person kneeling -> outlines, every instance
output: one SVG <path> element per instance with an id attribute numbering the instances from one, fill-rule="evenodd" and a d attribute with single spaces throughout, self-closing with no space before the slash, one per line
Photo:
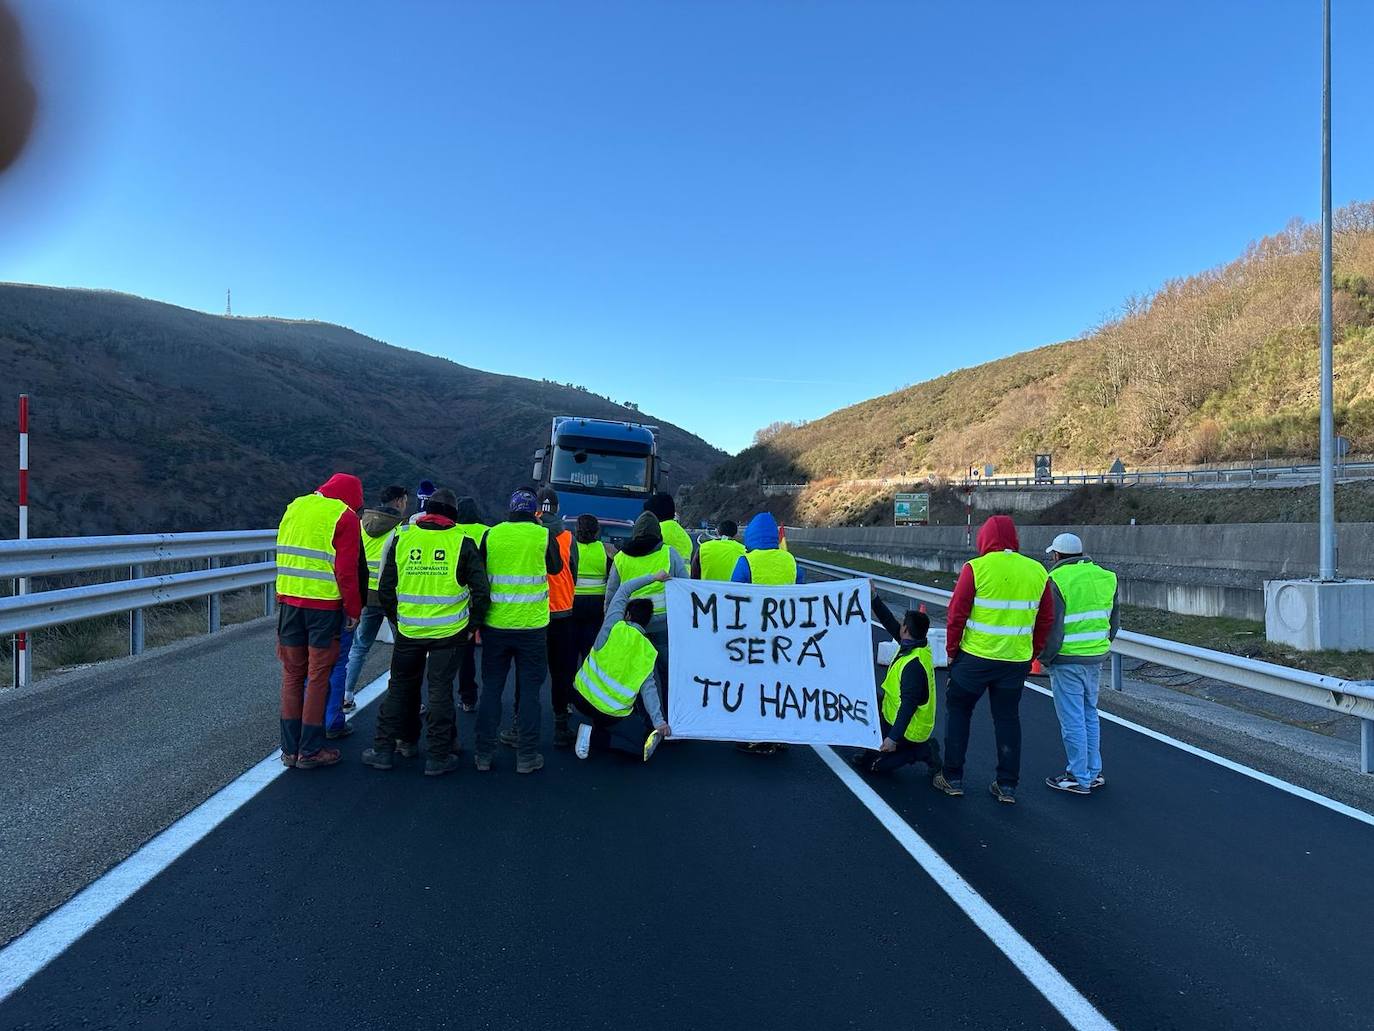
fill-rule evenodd
<path id="1" fill-rule="evenodd" d="M 663 715 L 655 670 L 658 653 L 645 631 L 653 616 L 653 601 L 649 598 L 632 599 L 633 593 L 656 581 L 667 581 L 669 573 L 657 572 L 622 582 L 606 610 L 604 622 L 593 647 L 575 677 L 574 705 L 589 721 L 579 726 L 574 750 L 579 758 L 586 759 L 592 747 L 616 749 L 648 760 L 660 741 L 672 735 Z"/>
<path id="2" fill-rule="evenodd" d="M 881 724 L 883 740 L 878 751 L 862 750 L 853 760 L 855 767 L 865 771 L 883 773 L 918 762 L 925 762 L 933 775 L 941 769 L 938 742 L 932 738 L 937 708 L 932 655 L 927 640 L 930 619 L 924 612 L 908 610 L 900 624 L 875 592 L 873 599 L 874 616 L 899 642 L 899 648 L 881 684 Z"/>

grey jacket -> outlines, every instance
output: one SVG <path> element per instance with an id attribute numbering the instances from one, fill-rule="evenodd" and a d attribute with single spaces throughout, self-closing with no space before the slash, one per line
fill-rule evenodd
<path id="1" fill-rule="evenodd" d="M 1045 644 L 1038 658 L 1044 664 L 1101 664 L 1107 655 L 1092 656 L 1060 655 L 1064 636 L 1065 602 L 1057 583 L 1051 577 L 1050 584 L 1054 607 L 1054 620 Z M 1110 618 L 1109 639 L 1114 640 L 1120 628 L 1119 598 L 1114 595 Z M 1051 568 L 1092 561 L 1088 556 L 1080 556 L 1062 560 Z"/>
<path id="2" fill-rule="evenodd" d="M 618 570 L 612 560 L 608 565 L 608 577 L 606 595 L 608 599 L 606 621 L 610 622 L 610 606 L 621 584 Z M 668 548 L 671 557 L 669 573 L 672 578 L 688 578 L 689 572 L 685 562 L 675 549 Z M 666 614 L 656 614 L 651 621 L 648 630 L 649 634 L 660 634 L 666 632 Z M 640 586 L 644 586 L 651 580 L 645 580 Z"/>
<path id="3" fill-rule="evenodd" d="M 595 648 L 604 647 L 615 625 L 624 619 L 625 610 L 634 592 L 654 582 L 654 574 L 647 574 L 631 580 L 620 586 L 611 597 L 601 629 L 595 641 Z M 651 670 L 639 691 L 639 695 L 655 728 L 664 721 L 655 671 Z"/>

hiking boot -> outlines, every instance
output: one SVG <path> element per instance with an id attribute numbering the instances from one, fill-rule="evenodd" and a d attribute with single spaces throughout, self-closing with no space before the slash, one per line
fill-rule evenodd
<path id="1" fill-rule="evenodd" d="M 518 730 L 515 724 L 512 725 L 498 734 L 498 741 L 502 744 L 511 747 L 515 747 L 518 743 Z"/>
<path id="2" fill-rule="evenodd" d="M 354 733 L 354 729 L 352 725 L 348 723 L 344 723 L 341 727 L 326 731 L 326 739 L 335 740 L 345 738 Z"/>
<path id="3" fill-rule="evenodd" d="M 408 759 L 415 758 L 418 754 L 418 742 L 406 742 L 396 739 L 396 753 L 402 757 Z"/>
<path id="4" fill-rule="evenodd" d="M 322 748 L 317 751 L 308 755 L 304 754 L 298 756 L 295 765 L 295 769 L 308 769 L 333 765 L 339 762 L 341 755 L 339 749 L 329 748 Z"/>
<path id="5" fill-rule="evenodd" d="M 951 797 L 960 797 L 964 795 L 964 791 L 961 778 L 947 778 L 946 774 L 942 771 L 935 774 L 931 784 L 937 789 Z"/>
<path id="6" fill-rule="evenodd" d="M 559 714 L 554 716 L 554 730 L 552 742 L 555 748 L 566 748 L 573 745 L 575 736 L 569 722 L 568 714 Z"/>
<path id="7" fill-rule="evenodd" d="M 1005 786 L 994 780 L 989 786 L 989 793 L 1001 803 L 1014 804 L 1016 800 L 1015 795 L 1015 788 L 1012 786 Z"/>
<path id="8" fill-rule="evenodd" d="M 1082 795 L 1091 794 L 1091 789 L 1082 785 L 1070 774 L 1066 772 L 1047 777 L 1045 782 L 1048 787 L 1057 790 Z"/>
<path id="9" fill-rule="evenodd" d="M 474 757 L 474 764 L 477 771 L 484 772 L 492 771 L 493 758 L 490 754 L 476 753 Z"/>
<path id="10" fill-rule="evenodd" d="M 542 754 L 536 752 L 526 756 L 521 756 L 517 759 L 516 770 L 517 774 L 527 774 L 535 772 L 543 768 L 544 764 L 544 760 Z"/>
<path id="11" fill-rule="evenodd" d="M 591 745 L 592 727 L 590 723 L 583 723 L 577 728 L 574 752 L 579 759 L 588 759 Z"/>
<path id="12" fill-rule="evenodd" d="M 297 754 L 293 753 L 289 754 L 283 753 L 280 758 L 284 767 L 289 768 L 293 768 L 297 765 L 298 758 Z"/>
<path id="13" fill-rule="evenodd" d="M 1096 777 L 1093 778 L 1090 784 L 1090 788 L 1094 789 L 1102 787 L 1105 785 L 1105 779 L 1100 772 Z"/>
<path id="14" fill-rule="evenodd" d="M 427 758 L 424 771 L 424 776 L 439 776 L 457 770 L 460 761 L 458 753 L 451 753 L 443 759 Z"/>
<path id="15" fill-rule="evenodd" d="M 368 748 L 361 754 L 361 760 L 363 764 L 378 770 L 391 770 L 394 765 L 394 753 L 391 751 Z"/>

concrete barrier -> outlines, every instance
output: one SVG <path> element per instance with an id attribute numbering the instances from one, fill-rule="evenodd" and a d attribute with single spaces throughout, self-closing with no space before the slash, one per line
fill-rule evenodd
<path id="1" fill-rule="evenodd" d="M 1068 531 L 1082 536 L 1088 554 L 1120 575 L 1122 601 L 1189 615 L 1228 616 L 1264 621 L 1264 581 L 1310 577 L 1317 572 L 1317 529 L 1312 523 L 1270 523 L 1262 524 L 1172 524 L 1125 526 L 1018 526 L 1023 553 L 1039 558 L 1056 534 Z M 956 526 L 787 528 L 788 542 L 868 557 L 901 566 L 954 572 L 974 553 L 965 544 L 965 528 Z M 1374 579 L 1374 523 L 1346 523 L 1337 526 L 1341 575 Z"/>

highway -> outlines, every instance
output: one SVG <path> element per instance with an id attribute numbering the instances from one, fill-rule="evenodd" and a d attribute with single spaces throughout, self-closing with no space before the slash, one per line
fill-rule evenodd
<path id="1" fill-rule="evenodd" d="M 976 715 L 965 799 L 939 796 L 914 767 L 885 780 L 863 781 L 825 749 L 794 748 L 770 760 L 711 743 L 669 742 L 648 766 L 601 755 L 585 762 L 546 746 L 543 772 L 517 778 L 509 753 L 485 776 L 466 765 L 450 778 L 423 779 L 418 760 L 381 774 L 356 761 L 371 737 L 379 680 L 336 769 L 282 773 L 233 751 L 246 776 L 210 798 L 219 776 L 196 781 L 209 801 L 0 953 L 1 1029 L 251 1027 L 303 1023 L 365 1028 L 632 1027 L 1367 1028 L 1374 1022 L 1374 983 L 1366 972 L 1374 940 L 1374 909 L 1359 881 L 1374 845 L 1374 822 L 1312 802 L 1115 723 L 1103 725 L 1108 786 L 1087 799 L 1053 793 L 1038 784 L 1061 760 L 1051 703 L 1029 690 L 1023 704 L 1026 766 L 1018 805 L 1000 806 L 981 790 L 994 760 L 986 708 Z M 276 682 L 269 637 L 258 623 L 207 657 L 192 647 L 131 661 L 145 683 L 189 657 L 233 676 L 233 689 L 264 698 L 269 740 Z M 90 819 L 44 841 L 44 849 L 81 851 Z M 22 721 L 4 721 L 7 749 L 27 730 Z M 177 814 L 160 802 L 146 819 L 166 825 Z M 216 823 L 226 792 L 238 807 Z M 472 721 L 461 729 L 470 756 Z"/>

